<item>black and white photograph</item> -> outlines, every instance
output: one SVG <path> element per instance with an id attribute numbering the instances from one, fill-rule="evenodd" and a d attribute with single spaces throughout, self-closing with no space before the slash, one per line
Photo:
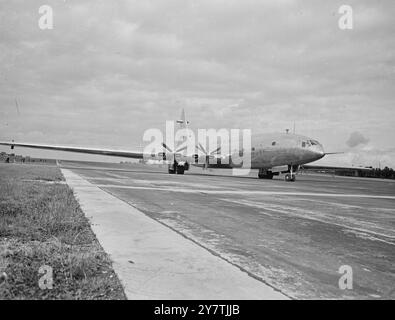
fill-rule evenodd
<path id="1" fill-rule="evenodd" d="M 391 0 L 118 0 L 0 0 L 0 300 L 128 300 L 142 303 L 147 319 L 240 318 L 247 310 L 242 301 L 289 300 L 395 300 L 395 2 Z"/>

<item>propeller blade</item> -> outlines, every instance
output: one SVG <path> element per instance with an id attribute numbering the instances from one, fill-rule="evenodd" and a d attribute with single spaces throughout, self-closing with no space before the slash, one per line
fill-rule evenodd
<path id="1" fill-rule="evenodd" d="M 207 153 L 203 146 L 202 146 L 200 142 L 198 145 L 198 147 L 206 156 L 207 154 Z"/>
<path id="2" fill-rule="evenodd" d="M 164 143 L 162 143 L 162 146 L 171 153 L 173 153 L 173 151 Z"/>
<path id="3" fill-rule="evenodd" d="M 176 153 L 178 153 L 188 148 L 186 147 L 188 146 L 184 146 L 176 150 Z"/>
<path id="4" fill-rule="evenodd" d="M 218 148 L 211 152 L 210 155 L 212 155 L 218 153 L 221 149 L 221 147 L 218 147 Z"/>

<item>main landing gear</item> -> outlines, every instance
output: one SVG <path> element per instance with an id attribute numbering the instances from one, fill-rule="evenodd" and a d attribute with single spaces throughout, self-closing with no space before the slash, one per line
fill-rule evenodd
<path id="1" fill-rule="evenodd" d="M 169 164 L 168 171 L 169 174 L 184 174 L 185 168 L 185 166 L 184 165 L 180 165 L 176 162 L 172 163 L 174 164 Z"/>

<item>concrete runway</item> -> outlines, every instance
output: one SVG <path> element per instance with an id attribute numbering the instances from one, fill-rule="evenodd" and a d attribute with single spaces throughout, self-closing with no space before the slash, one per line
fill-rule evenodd
<path id="1" fill-rule="evenodd" d="M 210 172 L 195 167 L 184 175 L 168 175 L 166 167 L 160 168 L 156 166 L 79 163 L 62 161 L 61 166 L 69 169 L 109 193 L 126 202 L 185 237 L 246 272 L 252 277 L 270 285 L 289 297 L 299 299 L 327 298 L 344 299 L 395 299 L 395 181 L 388 181 L 312 175 L 298 175 L 296 183 L 285 183 L 281 177 L 270 180 L 258 180 L 254 171 L 250 176 L 238 177 L 229 176 L 230 171 L 214 170 Z M 353 290 L 339 290 L 339 268 L 343 265 L 351 266 L 353 271 Z"/>

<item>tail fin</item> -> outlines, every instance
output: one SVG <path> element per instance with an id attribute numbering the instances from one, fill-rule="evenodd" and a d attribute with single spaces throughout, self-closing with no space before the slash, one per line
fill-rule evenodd
<path id="1" fill-rule="evenodd" d="M 179 126 L 179 129 L 184 130 L 184 135 L 182 136 L 182 140 L 179 145 L 178 147 L 183 146 L 185 147 L 189 141 L 190 135 L 188 128 L 189 121 L 186 118 L 185 110 L 183 109 L 182 109 L 180 117 L 180 119 L 176 121 Z"/>
<path id="2" fill-rule="evenodd" d="M 182 109 L 180 117 L 180 120 L 177 120 L 177 123 L 180 124 L 180 128 L 185 129 L 188 127 L 189 121 L 186 120 L 185 110 L 183 109 Z"/>

